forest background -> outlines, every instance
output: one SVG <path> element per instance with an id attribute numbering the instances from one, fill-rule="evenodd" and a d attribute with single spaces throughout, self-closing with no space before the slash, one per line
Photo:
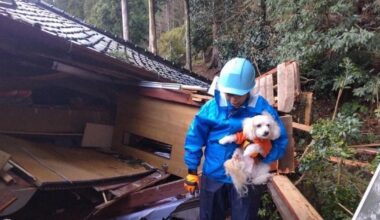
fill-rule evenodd
<path id="1" fill-rule="evenodd" d="M 311 137 L 300 137 L 297 144 L 300 164 L 294 178 L 295 183 L 318 210 L 325 219 L 349 219 L 360 201 L 372 172 L 380 160 L 379 148 L 376 155 L 363 158 L 351 146 L 355 144 L 380 143 L 380 104 L 379 100 L 380 78 L 380 0 L 194 0 L 189 0 L 191 42 L 193 70 L 211 79 L 228 59 L 237 56 L 247 57 L 256 64 L 260 74 L 285 61 L 295 60 L 299 63 L 303 90 L 313 91 L 316 103 L 314 108 L 315 114 Z M 155 11 L 158 54 L 166 59 L 185 66 L 185 0 L 155 0 Z M 120 0 L 44 0 L 85 21 L 122 39 L 122 20 Z M 143 48 L 148 48 L 149 23 L 148 8 L 148 0 L 128 0 L 129 41 Z M 335 165 L 328 160 L 331 156 L 354 160 L 365 160 L 371 165 L 355 170 L 339 163 Z M 273 219 L 279 218 L 268 209 L 269 202 L 266 209 L 261 209 L 261 215 Z"/>

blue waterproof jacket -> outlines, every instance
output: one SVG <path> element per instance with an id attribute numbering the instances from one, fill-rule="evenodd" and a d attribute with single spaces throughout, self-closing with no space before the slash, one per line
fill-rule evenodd
<path id="1" fill-rule="evenodd" d="M 226 99 L 225 95 L 216 90 L 215 97 L 203 105 L 195 117 L 190 126 L 186 137 L 185 146 L 185 153 L 184 157 L 186 165 L 192 170 L 197 170 L 203 154 L 202 147 L 204 147 L 204 154 L 205 158 L 203 168 L 203 175 L 220 182 L 231 183 L 231 178 L 225 174 L 224 166 L 223 165 L 225 161 L 231 158 L 234 151 L 238 145 L 234 143 L 224 145 L 220 145 L 218 141 L 225 136 L 235 133 L 242 130 L 242 123 L 243 119 L 261 114 L 264 110 L 270 113 L 280 126 L 281 134 L 279 138 L 272 142 L 272 150 L 262 162 L 270 163 L 282 157 L 285 152 L 288 140 L 285 128 L 277 113 L 262 96 L 251 94 L 249 98 L 240 108 L 234 108 Z"/>

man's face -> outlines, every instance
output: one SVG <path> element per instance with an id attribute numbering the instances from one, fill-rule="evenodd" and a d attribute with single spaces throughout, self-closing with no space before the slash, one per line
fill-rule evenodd
<path id="1" fill-rule="evenodd" d="M 225 93 L 227 101 L 235 108 L 238 108 L 244 103 L 248 96 L 248 93 L 244 95 L 235 95 L 233 94 Z"/>

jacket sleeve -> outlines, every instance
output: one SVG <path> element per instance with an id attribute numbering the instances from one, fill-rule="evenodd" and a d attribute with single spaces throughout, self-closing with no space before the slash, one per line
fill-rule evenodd
<path id="1" fill-rule="evenodd" d="M 288 142 L 287 132 L 286 131 L 285 127 L 276 110 L 274 109 L 268 104 L 268 106 L 264 110 L 271 114 L 274 118 L 275 120 L 278 124 L 280 128 L 280 137 L 272 142 L 272 149 L 265 159 L 263 159 L 263 162 L 268 164 L 272 162 L 281 158 L 285 153 Z"/>
<path id="2" fill-rule="evenodd" d="M 204 105 L 203 105 L 197 114 L 194 118 L 190 126 L 186 136 L 185 145 L 185 149 L 184 158 L 185 162 L 189 169 L 196 170 L 199 166 L 202 155 L 203 155 L 202 148 L 206 144 L 208 137 L 211 123 L 209 119 L 209 110 L 210 102 L 208 102 Z"/>

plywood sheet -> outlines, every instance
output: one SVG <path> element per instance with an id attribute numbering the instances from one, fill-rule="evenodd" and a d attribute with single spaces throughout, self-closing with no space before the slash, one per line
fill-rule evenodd
<path id="1" fill-rule="evenodd" d="M 118 109 L 115 123 L 115 127 L 113 139 L 113 147 L 120 152 L 131 155 L 157 167 L 167 166 L 170 173 L 181 176 L 186 175 L 187 169 L 184 163 L 183 157 L 184 153 L 184 145 L 185 137 L 192 119 L 199 109 L 198 107 L 180 104 L 131 94 L 125 94 L 119 97 L 118 104 Z M 122 143 L 126 132 L 172 145 L 171 158 L 167 159 L 133 148 L 127 146 Z"/>
<path id="2" fill-rule="evenodd" d="M 65 147 L 60 147 L 44 144 L 37 144 L 14 138 L 8 136 L 0 135 L 0 150 L 4 151 L 11 155 L 13 160 L 36 178 L 36 184 L 42 186 L 52 184 L 70 184 L 87 182 L 102 181 L 110 179 L 120 178 L 132 176 L 148 172 L 144 167 L 137 165 L 130 165 L 124 162 L 118 160 L 111 156 L 100 153 L 90 149 L 71 148 Z"/>
<path id="3" fill-rule="evenodd" d="M 86 123 L 86 125 L 83 136 L 81 146 L 86 147 L 95 147 L 110 148 L 112 143 L 113 127 L 114 126 L 101 124 L 91 123 Z"/>

